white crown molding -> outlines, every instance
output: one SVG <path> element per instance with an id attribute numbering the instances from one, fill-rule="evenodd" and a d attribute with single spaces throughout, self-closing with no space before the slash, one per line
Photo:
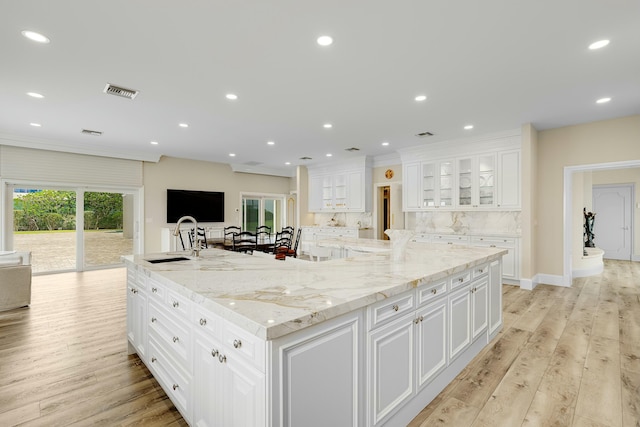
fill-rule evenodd
<path id="1" fill-rule="evenodd" d="M 22 136 L 9 135 L 5 134 L 0 134 L 0 145 L 14 146 L 18 147 L 43 150 L 80 154 L 131 160 L 146 161 L 157 163 L 161 156 L 160 154 L 148 155 L 150 154 L 127 150 L 126 153 L 119 151 L 104 150 L 91 147 L 84 148 L 66 145 L 58 141 L 54 141 L 42 139 L 30 138 Z"/>
<path id="2" fill-rule="evenodd" d="M 263 175 L 278 176 L 282 177 L 291 178 L 296 176 L 296 169 L 294 168 L 290 169 L 286 168 L 273 168 L 257 166 L 253 166 L 241 164 L 237 164 L 229 163 L 230 166 L 233 172 L 242 173 Z"/>

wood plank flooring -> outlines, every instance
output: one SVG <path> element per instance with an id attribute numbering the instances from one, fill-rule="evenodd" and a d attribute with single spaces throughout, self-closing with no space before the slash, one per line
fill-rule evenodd
<path id="1" fill-rule="evenodd" d="M 473 360 L 444 391 L 411 422 L 410 427 L 439 426 L 625 426 L 640 427 L 640 263 L 606 260 L 604 274 L 575 280 L 571 289 L 541 285 L 531 292 L 507 285 L 503 286 L 504 308 L 504 328 L 497 338 Z M 187 425 L 138 357 L 126 355 L 126 299 L 124 269 L 34 276 L 32 308 L 0 312 L 0 426 L 94 426 L 183 426 Z"/>

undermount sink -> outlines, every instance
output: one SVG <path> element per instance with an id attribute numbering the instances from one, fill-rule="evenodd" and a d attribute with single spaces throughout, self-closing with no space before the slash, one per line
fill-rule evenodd
<path id="1" fill-rule="evenodd" d="M 187 261 L 191 259 L 184 257 L 174 257 L 172 258 L 152 259 L 148 259 L 145 261 L 155 264 L 160 263 L 164 263 L 182 261 Z"/>

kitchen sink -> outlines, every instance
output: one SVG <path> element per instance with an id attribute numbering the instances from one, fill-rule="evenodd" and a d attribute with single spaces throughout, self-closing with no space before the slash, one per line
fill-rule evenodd
<path id="1" fill-rule="evenodd" d="M 148 259 L 145 261 L 155 264 L 160 263 L 164 263 L 181 261 L 185 261 L 190 260 L 190 258 L 182 257 L 175 257 L 171 258 L 153 259 Z"/>

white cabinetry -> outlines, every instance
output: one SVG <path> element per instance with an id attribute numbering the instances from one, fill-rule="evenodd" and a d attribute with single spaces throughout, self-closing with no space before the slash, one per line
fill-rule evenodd
<path id="1" fill-rule="evenodd" d="M 128 353 L 138 353 L 142 359 L 146 356 L 147 338 L 147 332 L 146 328 L 147 322 L 147 314 L 146 278 L 143 272 L 134 267 L 127 270 L 127 334 L 129 345 L 133 347 Z"/>
<path id="2" fill-rule="evenodd" d="M 511 280 L 519 280 L 519 239 L 515 238 L 507 237 L 477 236 L 473 236 L 471 239 L 471 245 L 476 246 L 491 247 L 495 247 L 508 250 L 507 254 L 503 256 L 503 265 L 502 270 L 503 278 Z"/>
<path id="3" fill-rule="evenodd" d="M 369 397 L 369 425 L 379 425 L 387 421 L 389 417 L 435 378 L 447 365 L 447 284 L 448 280 L 443 280 L 388 299 L 369 307 L 370 331 L 367 337 L 369 359 L 368 375 L 371 393 Z"/>
<path id="4" fill-rule="evenodd" d="M 457 210 L 520 209 L 520 134 L 507 134 L 491 138 L 463 141 L 443 141 L 423 146 L 399 150 L 403 163 L 403 211 L 420 211 L 440 209 Z M 464 157 L 460 157 L 460 153 L 465 153 Z"/>
<path id="5" fill-rule="evenodd" d="M 314 212 L 366 212 L 371 211 L 372 186 L 371 160 L 364 156 L 362 159 L 338 165 L 319 167 L 309 167 L 309 211 Z"/>
<path id="6" fill-rule="evenodd" d="M 497 206 L 500 208 L 515 209 L 519 209 L 521 205 L 520 189 L 521 183 L 520 158 L 520 150 L 511 150 L 498 153 L 498 158 L 499 178 Z"/>

